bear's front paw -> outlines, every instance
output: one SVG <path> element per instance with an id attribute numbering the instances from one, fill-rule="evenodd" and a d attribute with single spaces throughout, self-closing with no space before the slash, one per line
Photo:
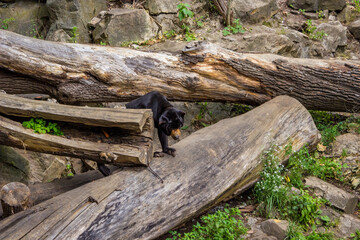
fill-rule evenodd
<path id="1" fill-rule="evenodd" d="M 158 158 L 164 157 L 164 153 L 162 152 L 154 152 L 153 157 Z"/>
<path id="2" fill-rule="evenodd" d="M 172 148 L 166 148 L 163 152 L 168 154 L 174 157 L 176 156 L 176 149 Z"/>

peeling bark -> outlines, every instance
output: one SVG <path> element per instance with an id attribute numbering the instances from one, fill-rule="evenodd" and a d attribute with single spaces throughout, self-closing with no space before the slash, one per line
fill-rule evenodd
<path id="1" fill-rule="evenodd" d="M 174 55 L 163 53 L 144 52 L 123 48 L 117 48 L 101 46 L 50 42 L 21 36 L 4 30 L 0 30 L 0 84 L 0 88 L 10 93 L 25 93 L 37 91 L 50 94 L 61 102 L 73 104 L 83 102 L 128 101 L 143 95 L 155 89 L 165 95 L 169 100 L 192 101 L 215 101 L 243 103 L 253 105 L 259 105 L 279 95 L 287 95 L 298 99 L 305 107 L 313 109 L 337 111 L 358 111 L 360 107 L 360 74 L 358 61 L 323 60 L 315 59 L 293 59 L 270 54 L 261 54 L 239 53 L 221 48 L 213 44 L 202 42 L 190 43 L 183 51 L 182 55 Z"/>

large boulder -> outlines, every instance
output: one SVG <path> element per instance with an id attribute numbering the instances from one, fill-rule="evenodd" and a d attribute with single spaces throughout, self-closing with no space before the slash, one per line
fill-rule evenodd
<path id="1" fill-rule="evenodd" d="M 356 21 L 351 23 L 348 28 L 352 35 L 358 40 L 360 40 L 360 19 Z"/>
<path id="2" fill-rule="evenodd" d="M 346 0 L 288 0 L 288 4 L 296 9 L 303 9 L 306 11 L 312 11 L 325 10 L 338 11 L 342 10 L 346 5 Z"/>
<path id="3" fill-rule="evenodd" d="M 17 182 L 28 183 L 29 177 L 29 172 L 30 170 L 28 161 L 20 154 L 10 147 L 4 146 L 0 146 L 0 187 L 10 182 Z"/>
<path id="4" fill-rule="evenodd" d="M 350 5 L 346 5 L 346 7 L 337 15 L 337 19 L 342 22 L 347 24 L 352 22 L 356 20 L 356 19 L 360 17 L 360 13 L 356 10 L 354 6 Z"/>
<path id="5" fill-rule="evenodd" d="M 347 36 L 346 31 L 347 33 L 347 28 L 344 26 L 338 21 L 334 21 L 334 22 L 323 23 L 318 26 L 316 30 L 316 32 L 320 32 L 321 31 L 327 34 L 328 35 L 324 37 L 322 41 L 322 45 L 331 52 L 335 52 L 338 47 L 343 47 L 347 45 Z"/>
<path id="6" fill-rule="evenodd" d="M 4 8 L 0 8 L 0 28 L 6 28 L 10 31 L 18 33 L 27 36 L 40 38 L 45 37 L 48 29 L 48 25 L 49 15 L 45 4 L 37 1 L 23 1 L 19 0 L 14 3 L 9 4 Z"/>
<path id="7" fill-rule="evenodd" d="M 154 21 L 144 9 L 126 9 L 114 8 L 107 12 L 102 20 L 97 25 L 92 34 L 93 38 L 96 43 L 104 42 L 112 46 L 121 46 L 122 43 L 126 42 L 139 41 L 143 41 L 151 39 L 157 35 L 158 27 Z"/>
<path id="8" fill-rule="evenodd" d="M 148 10 L 150 14 L 155 15 L 157 15 L 163 13 L 169 14 L 170 13 L 177 13 L 177 6 L 179 3 L 179 2 L 172 0 L 148 0 L 144 3 L 144 7 Z"/>
<path id="9" fill-rule="evenodd" d="M 234 19 L 235 19 L 239 18 L 241 23 L 247 23 L 251 24 L 260 23 L 267 20 L 268 19 L 278 10 L 277 1 L 275 0 L 234 0 L 232 4 L 232 8 L 234 13 Z"/>
<path id="10" fill-rule="evenodd" d="M 93 0 L 89 1 L 85 0 L 47 0 L 47 6 L 49 10 L 50 16 L 50 21 L 51 25 L 47 39 L 55 39 L 57 38 L 56 34 L 58 34 L 57 30 L 62 29 L 66 32 L 73 42 L 83 43 L 87 43 L 91 40 L 87 26 L 87 24 L 91 19 L 99 14 L 99 12 L 107 9 L 106 0 Z M 65 39 L 68 37 L 63 37 L 60 39 Z"/>

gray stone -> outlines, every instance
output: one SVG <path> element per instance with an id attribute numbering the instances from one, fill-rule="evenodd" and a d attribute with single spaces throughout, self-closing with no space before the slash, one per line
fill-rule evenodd
<path id="1" fill-rule="evenodd" d="M 352 215 L 345 214 L 340 217 L 339 225 L 338 226 L 338 230 L 336 234 L 337 236 L 342 238 L 345 236 L 350 236 L 350 234 L 355 233 L 355 232 L 360 230 L 360 219 Z"/>
<path id="2" fill-rule="evenodd" d="M 121 9 L 115 8 L 108 11 L 105 17 L 93 31 L 93 38 L 96 43 L 105 42 L 112 46 L 121 46 L 121 43 L 125 42 L 136 41 L 143 41 L 148 40 L 156 36 L 158 28 L 156 24 L 144 9 Z"/>
<path id="3" fill-rule="evenodd" d="M 337 156 L 341 156 L 344 150 L 346 151 L 347 155 L 358 154 L 360 151 L 360 134 L 348 133 L 344 134 L 337 137 L 333 145 L 332 155 Z"/>
<path id="4" fill-rule="evenodd" d="M 325 48 L 332 52 L 336 52 L 337 47 L 342 47 L 347 45 L 347 37 L 346 33 L 348 29 L 339 22 L 340 21 L 336 21 L 334 22 L 323 23 L 318 26 L 315 32 L 319 32 L 321 31 L 326 33 L 327 35 L 322 40 L 322 44 Z"/>
<path id="5" fill-rule="evenodd" d="M 279 240 L 284 240 L 287 234 L 289 222 L 285 220 L 271 219 L 270 219 L 261 223 L 261 227 L 264 232 L 265 233 L 269 235 L 274 236 Z"/>
<path id="6" fill-rule="evenodd" d="M 360 17 L 360 13 L 357 11 L 356 10 L 354 6 L 350 5 L 346 5 L 346 6 L 337 16 L 338 20 L 346 24 L 350 23 L 354 21 L 359 17 Z"/>
<path id="7" fill-rule="evenodd" d="M 45 182 L 49 182 L 55 179 L 60 178 L 64 172 L 66 168 L 66 166 L 65 161 L 62 160 L 56 157 L 49 167 L 45 170 L 44 175 L 45 175 L 43 181 Z"/>
<path id="8" fill-rule="evenodd" d="M 7 25 L 8 29 L 7 30 L 18 33 L 22 35 L 33 37 L 41 37 L 45 38 L 46 33 L 48 29 L 47 24 L 49 18 L 49 14 L 45 4 L 32 1 L 16 1 L 15 3 L 9 4 L 7 8 L 0 8 L 0 18 L 3 22 L 3 20 L 12 18 L 13 20 L 9 21 Z"/>
<path id="9" fill-rule="evenodd" d="M 348 28 L 352 35 L 358 40 L 360 40 L 360 19 L 356 21 L 351 23 Z"/>
<path id="10" fill-rule="evenodd" d="M 53 32 L 59 29 L 63 29 L 70 37 L 74 37 L 73 34 L 73 27 L 77 27 L 78 38 L 74 40 L 79 43 L 86 43 L 90 42 L 90 36 L 88 32 L 87 23 L 92 19 L 99 14 L 99 12 L 107 9 L 106 0 L 93 0 L 89 1 L 85 0 L 47 0 L 46 4 L 49 10 L 50 16 L 50 23 L 49 36 L 53 36 Z"/>
<path id="11" fill-rule="evenodd" d="M 346 5 L 346 0 L 289 0 L 288 3 L 290 5 L 297 9 L 303 9 L 307 11 L 329 10 L 336 11 L 342 10 Z"/>
<path id="12" fill-rule="evenodd" d="M 234 13 L 234 19 L 235 19 L 239 18 L 241 23 L 248 23 L 252 24 L 257 23 L 261 23 L 264 21 L 268 20 L 278 9 L 277 5 L 276 0 L 234 0 L 232 4 L 232 8 Z"/>
<path id="13" fill-rule="evenodd" d="M 353 213 L 356 207 L 358 200 L 356 196 L 345 191 L 316 177 L 309 177 L 305 179 L 306 183 L 305 184 L 311 188 L 314 189 L 316 195 L 323 198 L 327 199 L 330 203 L 333 206 L 345 212 L 346 213 Z"/>
<path id="14" fill-rule="evenodd" d="M 69 42 L 71 41 L 71 37 L 62 29 L 58 29 L 58 30 L 52 32 L 47 35 L 47 39 L 48 41 L 63 42 Z"/>
<path id="15" fill-rule="evenodd" d="M 285 24 L 290 28 L 294 29 L 298 31 L 302 31 L 304 23 L 305 23 L 306 19 L 303 14 L 299 15 L 290 14 L 286 16 L 285 20 Z"/>
<path id="16" fill-rule="evenodd" d="M 145 4 L 144 5 L 145 9 L 149 10 L 150 15 L 151 14 L 158 15 L 162 13 L 167 13 L 165 14 L 173 13 L 177 13 L 177 5 L 181 2 L 179 2 L 172 0 L 146 0 Z"/>
<path id="17" fill-rule="evenodd" d="M 16 152 L 13 148 L 5 146 L 0 146 L 0 187 L 10 182 L 17 182 L 28 183 L 29 179 L 29 170 L 30 170 L 28 162 L 24 157 Z"/>

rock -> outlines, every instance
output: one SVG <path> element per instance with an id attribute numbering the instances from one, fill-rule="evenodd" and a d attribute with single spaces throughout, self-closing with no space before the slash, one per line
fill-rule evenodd
<path id="1" fill-rule="evenodd" d="M 360 151 L 360 134 L 348 133 L 336 137 L 336 139 L 333 145 L 332 155 L 335 156 L 340 156 L 342 155 L 344 150 L 345 150 L 347 155 L 358 154 Z"/>
<path id="2" fill-rule="evenodd" d="M 162 28 L 162 30 L 161 28 L 163 35 L 165 31 L 169 31 L 173 30 L 176 32 L 178 32 L 182 29 L 174 22 L 178 22 L 177 21 L 173 20 L 177 18 L 177 15 L 175 14 L 161 14 L 157 16 L 153 16 L 154 19 L 161 24 Z"/>
<path id="3" fill-rule="evenodd" d="M 355 7 L 350 5 L 346 5 L 346 6 L 337 16 L 338 20 L 344 23 L 350 23 L 356 20 L 360 15 L 360 13 L 357 11 L 356 11 Z"/>
<path id="4" fill-rule="evenodd" d="M 97 25 L 102 21 L 100 20 L 104 19 L 106 13 L 107 13 L 106 11 L 102 11 L 98 14 L 99 15 L 95 17 L 89 22 L 88 23 L 88 27 L 89 29 L 93 29 L 97 27 Z"/>
<path id="5" fill-rule="evenodd" d="M 346 5 L 346 0 L 288 0 L 288 4 L 292 6 L 296 9 L 303 9 L 307 11 L 330 10 L 333 11 L 339 11 L 343 9 Z"/>
<path id="6" fill-rule="evenodd" d="M 144 5 L 145 9 L 149 10 L 149 13 L 153 15 L 158 15 L 162 13 L 167 13 L 165 14 L 173 13 L 177 13 L 177 5 L 181 2 L 179 2 L 172 0 L 146 0 L 145 4 Z"/>
<path id="7" fill-rule="evenodd" d="M 345 191 L 316 177 L 309 177 L 305 179 L 305 184 L 311 188 L 314 189 L 315 195 L 326 199 L 330 202 L 331 205 L 339 209 L 340 209 L 346 213 L 353 213 L 356 207 L 358 200 L 356 196 Z"/>
<path id="8" fill-rule="evenodd" d="M 348 236 L 353 233 L 354 233 L 360 229 L 360 219 L 354 216 L 346 214 L 344 214 L 339 218 L 338 230 L 336 233 L 337 236 L 343 238 L 344 236 Z"/>
<path id="9" fill-rule="evenodd" d="M 247 234 L 245 237 L 245 239 L 259 240 L 277 240 L 277 238 L 273 236 L 269 236 L 265 233 L 263 232 L 259 223 L 258 223 L 261 219 L 249 216 L 247 219 L 246 223 L 246 227 L 251 229 Z"/>
<path id="10" fill-rule="evenodd" d="M 358 188 L 360 185 L 360 178 L 354 177 L 351 182 L 352 185 L 354 189 Z"/>
<path id="11" fill-rule="evenodd" d="M 298 31 L 302 31 L 304 23 L 306 22 L 306 18 L 302 14 L 300 15 L 288 14 L 285 19 L 285 23 L 288 27 Z"/>
<path id="12" fill-rule="evenodd" d="M 107 9 L 106 0 L 93 0 L 89 1 L 83 0 L 47 0 L 46 4 L 49 10 L 50 16 L 50 21 L 49 38 L 54 36 L 54 32 L 62 28 L 69 36 L 74 38 L 73 40 L 79 43 L 87 43 L 91 41 L 90 36 L 88 32 L 87 23 L 92 19 L 99 14 L 99 12 Z M 74 37 L 74 27 L 77 27 L 76 31 L 79 37 Z"/>
<path id="13" fill-rule="evenodd" d="M 10 182 L 17 182 L 28 183 L 29 179 L 29 172 L 30 170 L 28 161 L 21 155 L 16 152 L 13 148 L 5 146 L 0 146 L 0 187 Z"/>
<path id="14" fill-rule="evenodd" d="M 288 226 L 289 225 L 288 221 L 285 220 L 269 219 L 261 223 L 261 227 L 264 232 L 265 233 L 269 235 L 274 236 L 279 240 L 283 240 L 287 236 Z"/>
<path id="15" fill-rule="evenodd" d="M 66 167 L 65 161 L 62 160 L 56 157 L 49 167 L 45 170 L 44 174 L 45 176 L 43 180 L 45 182 L 50 182 L 55 179 L 57 178 L 61 178 L 63 172 L 65 171 Z"/>
<path id="16" fill-rule="evenodd" d="M 350 24 L 348 28 L 352 35 L 358 40 L 360 40 L 360 19 Z"/>
<path id="17" fill-rule="evenodd" d="M 48 41 L 65 42 L 69 42 L 71 41 L 71 37 L 62 29 L 58 29 L 58 30 L 52 32 L 47 35 L 47 39 Z"/>
<path id="18" fill-rule="evenodd" d="M 235 19 L 239 18 L 241 23 L 247 23 L 251 24 L 260 23 L 269 19 L 278 9 L 276 0 L 233 0 L 232 5 L 232 7 L 234 15 L 234 19 Z"/>
<path id="19" fill-rule="evenodd" d="M 108 43 L 112 46 L 121 46 L 121 43 L 125 42 L 138 41 L 143 41 L 148 40 L 156 36 L 158 28 L 154 21 L 151 18 L 144 9 L 124 9 L 114 8 L 106 13 L 105 17 L 93 31 L 93 38 L 96 43 L 104 42 Z"/>
<path id="20" fill-rule="evenodd" d="M 322 44 L 325 48 L 334 53 L 338 47 L 342 47 L 347 45 L 347 37 L 346 33 L 348 29 L 339 22 L 340 21 L 336 21 L 334 22 L 323 23 L 318 26 L 315 32 L 321 32 L 319 31 L 325 32 L 328 36 L 324 36 L 322 40 Z"/>
<path id="21" fill-rule="evenodd" d="M 16 1 L 16 2 L 7 6 L 7 8 L 0 8 L 0 22 L 6 19 L 14 19 L 7 22 L 8 30 L 14 32 L 27 36 L 34 37 L 39 37 L 45 38 L 47 32 L 49 28 L 48 25 L 49 18 L 49 14 L 45 4 L 37 1 Z"/>

